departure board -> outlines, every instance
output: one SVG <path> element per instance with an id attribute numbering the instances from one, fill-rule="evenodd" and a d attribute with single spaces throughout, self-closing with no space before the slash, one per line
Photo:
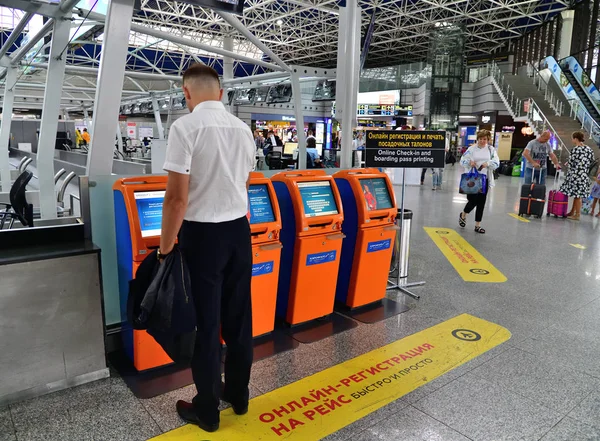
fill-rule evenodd
<path id="1" fill-rule="evenodd" d="M 359 104 L 357 107 L 357 116 L 405 116 L 409 117 L 413 115 L 413 106 L 411 105 L 378 104 Z M 332 109 L 332 115 L 335 116 L 336 111 L 334 102 Z"/>

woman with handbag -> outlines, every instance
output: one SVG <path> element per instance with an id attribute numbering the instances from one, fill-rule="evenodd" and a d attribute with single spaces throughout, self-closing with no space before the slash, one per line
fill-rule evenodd
<path id="1" fill-rule="evenodd" d="M 485 234 L 485 229 L 481 228 L 481 223 L 489 189 L 495 185 L 493 171 L 499 167 L 499 158 L 496 150 L 491 144 L 491 133 L 487 130 L 481 130 L 477 132 L 477 143 L 473 145 L 465 152 L 461 158 L 460 163 L 467 171 L 461 178 L 461 193 L 467 194 L 468 202 L 459 216 L 459 224 L 463 229 L 466 225 L 466 216 L 474 209 L 476 209 L 475 220 L 475 233 Z M 463 185 L 465 181 L 469 181 L 467 185 Z"/>

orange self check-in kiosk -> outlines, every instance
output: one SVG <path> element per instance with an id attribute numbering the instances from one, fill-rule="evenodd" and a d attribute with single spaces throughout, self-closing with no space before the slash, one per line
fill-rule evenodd
<path id="1" fill-rule="evenodd" d="M 252 298 L 253 332 L 254 337 L 273 332 L 275 324 L 275 315 L 281 251 L 282 246 L 280 241 L 281 217 L 276 195 L 272 183 L 261 173 L 253 172 L 250 177 L 248 193 L 249 205 L 249 217 L 252 239 L 253 264 L 252 273 Z"/>
<path id="2" fill-rule="evenodd" d="M 344 217 L 343 232 L 346 236 L 342 250 L 340 269 L 337 284 L 336 301 L 351 309 L 357 308 L 380 301 L 385 297 L 396 234 L 395 220 L 397 213 L 393 187 L 387 175 L 376 169 L 371 168 L 340 171 L 334 175 L 344 207 Z"/>
<path id="3" fill-rule="evenodd" d="M 343 239 L 342 228 L 344 214 L 340 197 L 335 181 L 322 170 L 301 170 L 278 173 L 271 178 L 278 198 L 282 219 L 281 241 L 283 245 L 277 301 L 277 316 L 292 326 L 331 314 L 333 310 L 338 272 Z"/>
<path id="4" fill-rule="evenodd" d="M 122 322 L 126 323 L 127 300 L 129 289 L 129 281 L 134 278 L 137 270 L 144 258 L 150 253 L 152 248 L 159 248 L 162 220 L 162 208 L 167 182 L 167 176 L 145 176 L 119 179 L 113 186 L 118 273 Z M 145 330 L 133 330 L 130 324 L 126 324 L 122 332 L 125 349 L 136 370 L 142 371 L 173 363 L 157 342 Z"/>

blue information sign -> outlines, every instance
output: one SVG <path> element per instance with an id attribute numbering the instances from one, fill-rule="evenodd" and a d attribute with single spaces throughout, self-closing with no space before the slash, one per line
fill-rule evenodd
<path id="1" fill-rule="evenodd" d="M 305 216 L 308 217 L 325 216 L 339 213 L 332 190 L 330 181 L 317 181 L 315 182 L 304 182 L 298 183 L 298 186 L 303 204 Z"/>
<path id="2" fill-rule="evenodd" d="M 324 252 L 312 254 L 307 255 L 306 266 L 310 266 L 332 262 L 336 260 L 337 251 L 333 250 L 333 251 Z"/>
<path id="3" fill-rule="evenodd" d="M 135 192 L 134 197 L 138 211 L 138 215 L 142 237 L 147 237 L 160 236 L 162 223 L 162 210 L 165 192 L 166 191 L 149 191 L 145 192 Z"/>
<path id="4" fill-rule="evenodd" d="M 275 219 L 268 189 L 266 184 L 256 184 L 254 185 L 250 185 L 248 192 L 250 213 L 250 223 L 255 224 L 273 222 L 275 221 Z"/>
<path id="5" fill-rule="evenodd" d="M 369 242 L 367 248 L 367 253 L 371 253 L 386 250 L 390 248 L 391 246 L 391 241 L 392 240 L 388 239 L 386 240 L 371 242 Z"/>

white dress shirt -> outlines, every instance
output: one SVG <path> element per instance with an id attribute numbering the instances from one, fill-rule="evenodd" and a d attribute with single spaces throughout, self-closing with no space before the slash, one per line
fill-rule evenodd
<path id="1" fill-rule="evenodd" d="M 243 121 L 229 113 L 220 101 L 206 101 L 196 106 L 193 112 L 176 120 L 171 127 L 163 170 L 190 175 L 188 207 L 184 219 L 188 221 L 208 223 L 228 222 L 246 216 L 248 209 L 248 201 L 246 184 L 250 173 L 255 168 L 255 144 L 251 130 Z"/>

